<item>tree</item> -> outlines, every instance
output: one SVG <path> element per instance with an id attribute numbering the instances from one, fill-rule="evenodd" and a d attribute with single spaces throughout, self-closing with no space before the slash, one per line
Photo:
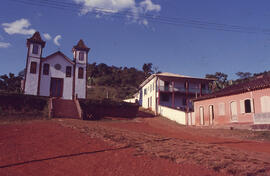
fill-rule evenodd
<path id="1" fill-rule="evenodd" d="M 161 73 L 161 71 L 160 71 L 158 66 L 154 66 L 153 68 L 153 72 L 156 74 Z"/>
<path id="2" fill-rule="evenodd" d="M 22 77 L 19 76 L 15 76 L 13 73 L 9 73 L 9 75 L 1 75 L 0 78 L 0 90 L 3 90 L 9 92 L 13 92 L 20 93 L 21 91 L 21 83 Z"/>
<path id="3" fill-rule="evenodd" d="M 239 78 L 240 79 L 244 80 L 252 77 L 252 74 L 249 72 L 237 72 L 236 74 Z"/>
<path id="4" fill-rule="evenodd" d="M 151 63 L 144 63 L 142 68 L 144 73 L 145 77 L 149 77 L 153 72 L 152 67 L 153 64 Z"/>
<path id="5" fill-rule="evenodd" d="M 25 76 L 25 73 L 26 69 L 21 70 L 18 74 L 18 76 L 22 78 L 23 80 Z"/>
<path id="6" fill-rule="evenodd" d="M 207 78 L 211 78 L 217 80 L 215 81 L 211 84 L 210 85 L 211 89 L 214 91 L 215 91 L 225 88 L 227 85 L 228 87 L 228 79 L 227 81 L 228 75 L 226 74 L 221 72 L 217 72 L 214 74 L 206 74 L 205 77 Z"/>

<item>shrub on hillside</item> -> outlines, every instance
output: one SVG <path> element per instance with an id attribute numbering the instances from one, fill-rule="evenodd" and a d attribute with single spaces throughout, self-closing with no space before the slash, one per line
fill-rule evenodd
<path id="1" fill-rule="evenodd" d="M 136 117 L 139 107 L 139 105 L 125 102 L 121 102 L 113 101 L 108 99 L 100 100 L 95 100 L 88 99 L 84 100 L 80 100 L 80 104 L 83 112 L 83 116 L 85 120 L 91 119 L 94 120 L 98 120 L 106 116 L 113 117 L 121 117 L 132 118 Z"/>

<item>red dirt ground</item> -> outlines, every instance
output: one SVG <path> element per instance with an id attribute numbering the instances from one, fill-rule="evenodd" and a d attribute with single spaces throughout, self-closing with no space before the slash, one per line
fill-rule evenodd
<path id="1" fill-rule="evenodd" d="M 143 132 L 150 134 L 159 135 L 181 139 L 184 139 L 204 143 L 212 144 L 216 144 L 237 149 L 244 150 L 250 152 L 257 152 L 268 154 L 270 159 L 270 141 L 255 141 L 239 139 L 239 135 L 235 134 L 228 137 L 224 134 L 210 134 L 210 132 L 215 133 L 224 133 L 224 130 L 213 129 L 214 130 L 208 131 L 203 129 L 199 129 L 181 126 L 169 120 L 162 118 L 145 118 L 143 119 L 135 120 L 138 122 L 133 122 L 122 120 L 122 123 L 102 123 L 104 125 L 116 128 L 125 129 L 130 131 Z M 226 132 L 230 130 L 225 130 Z"/>
<path id="2" fill-rule="evenodd" d="M 146 154 L 139 155 L 135 155 L 135 148 L 123 145 L 123 147 L 116 147 L 101 139 L 96 138 L 92 138 L 81 131 L 73 128 L 63 126 L 58 120 L 33 121 L 20 123 L 4 124 L 0 125 L 0 176 L 35 175 L 41 176 L 54 175 L 74 175 L 79 176 L 84 175 L 103 176 L 115 175 L 120 176 L 135 175 L 161 175 L 159 176 L 169 175 L 173 176 L 180 175 L 192 175 L 196 176 L 211 175 L 220 175 L 222 174 L 195 164 L 184 163 L 178 164 L 169 160 Z M 160 128 L 152 128 L 149 124 L 145 123 L 146 126 L 137 126 L 131 123 L 129 125 L 122 123 L 114 123 L 113 126 L 125 127 L 126 129 L 143 131 L 151 133 L 155 133 L 165 135 L 175 135 L 178 137 L 177 133 L 172 133 L 168 131 L 160 131 Z M 71 121 L 67 119 L 67 123 L 72 126 L 73 123 L 85 123 L 87 122 L 77 120 Z"/>

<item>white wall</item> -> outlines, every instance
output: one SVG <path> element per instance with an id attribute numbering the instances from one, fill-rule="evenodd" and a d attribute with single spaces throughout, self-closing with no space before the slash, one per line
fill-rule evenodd
<path id="1" fill-rule="evenodd" d="M 40 86 L 40 95 L 43 96 L 50 96 L 50 87 L 51 77 L 58 78 L 63 78 L 64 82 L 63 83 L 63 99 L 72 99 L 72 95 L 73 77 L 73 65 L 65 59 L 61 55 L 57 55 L 52 58 L 49 59 L 42 63 L 41 75 Z M 49 74 L 50 75 L 43 75 L 43 64 L 45 64 L 46 63 L 50 65 Z M 71 77 L 66 77 L 66 68 L 68 66 L 72 66 Z M 60 70 L 56 70 L 54 66 L 57 64 L 59 64 L 61 65 L 61 69 Z"/>
<path id="2" fill-rule="evenodd" d="M 186 125 L 186 112 L 182 112 L 184 111 L 177 110 L 163 106 L 159 106 L 158 111 L 159 114 L 167 118 L 180 124 Z"/>
<path id="3" fill-rule="evenodd" d="M 146 85 L 142 87 L 142 107 L 144 108 L 148 108 L 152 109 L 152 111 L 156 112 L 156 106 L 157 100 L 156 102 L 157 96 L 157 92 L 156 77 L 155 77 L 150 81 L 146 84 Z M 148 104 L 148 99 L 153 103 L 149 103 L 149 107 Z M 147 93 L 145 96 L 145 88 Z M 151 100 L 152 98 L 152 102 Z"/>
<path id="4" fill-rule="evenodd" d="M 123 100 L 125 102 L 132 103 L 136 103 L 137 98 L 136 100 L 136 98 L 132 98 Z"/>
<path id="5" fill-rule="evenodd" d="M 39 70 L 41 51 L 41 45 L 39 45 L 39 47 L 38 54 L 34 54 L 32 53 L 33 45 L 34 44 L 30 44 L 29 46 L 28 55 L 27 73 L 26 74 L 25 88 L 24 93 L 27 94 L 33 95 L 37 95 L 38 84 Z M 37 62 L 36 72 L 35 74 L 31 73 L 30 74 L 30 70 L 31 62 Z"/>
<path id="6" fill-rule="evenodd" d="M 78 64 L 77 62 L 76 66 L 75 75 L 75 96 L 78 95 L 78 98 L 86 98 L 85 94 L 86 90 L 86 65 L 84 64 Z M 78 73 L 79 67 L 82 67 L 84 70 L 84 74 L 83 79 L 79 79 L 78 77 Z"/>

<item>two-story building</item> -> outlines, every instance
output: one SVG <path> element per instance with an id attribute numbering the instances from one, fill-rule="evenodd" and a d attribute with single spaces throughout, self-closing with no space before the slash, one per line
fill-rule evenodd
<path id="1" fill-rule="evenodd" d="M 193 106 L 190 100 L 197 97 L 210 93 L 209 88 L 209 83 L 214 80 L 205 78 L 198 78 L 170 73 L 159 73 L 157 74 L 153 74 L 149 77 L 140 85 L 139 90 L 135 97 L 141 106 L 151 110 L 157 114 L 167 117 L 181 124 L 186 124 L 192 122 L 192 117 L 186 112 L 193 112 Z"/>

